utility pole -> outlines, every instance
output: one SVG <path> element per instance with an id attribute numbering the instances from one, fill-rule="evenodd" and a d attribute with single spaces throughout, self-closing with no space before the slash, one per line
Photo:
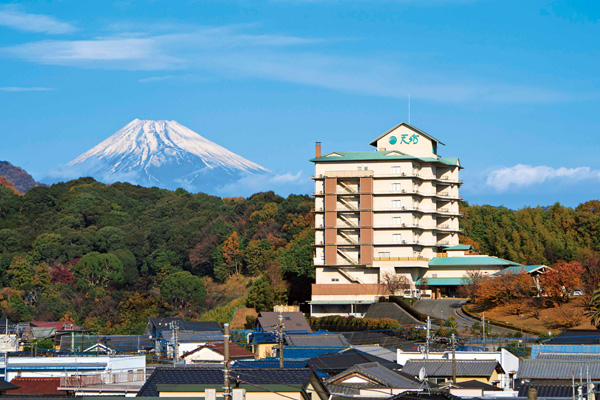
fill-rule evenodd
<path id="1" fill-rule="evenodd" d="M 224 326 L 224 392 L 223 394 L 224 400 L 231 400 L 231 391 L 230 382 L 229 357 L 230 359 L 229 352 L 229 343 L 230 337 L 229 328 L 229 324 L 225 323 Z"/>
<path id="2" fill-rule="evenodd" d="M 430 337 L 431 323 L 430 316 L 427 316 L 427 322 L 426 341 L 426 348 L 425 346 L 426 359 L 429 359 L 429 355 Z"/>
<path id="3" fill-rule="evenodd" d="M 175 321 L 171 322 L 171 326 L 173 345 L 173 363 L 174 367 L 177 364 L 178 360 L 178 334 L 179 326 Z"/>
<path id="4" fill-rule="evenodd" d="M 280 368 L 282 369 L 284 368 L 283 347 L 283 316 L 281 311 L 279 311 L 278 322 L 279 320 L 278 330 L 279 348 Z"/>
<path id="5" fill-rule="evenodd" d="M 486 337 L 485 314 L 486 313 L 482 312 L 482 324 L 483 340 L 483 344 L 485 350 L 486 342 Z"/>
<path id="6" fill-rule="evenodd" d="M 455 340 L 455 334 L 452 334 L 451 338 L 452 342 L 452 368 L 453 384 L 456 384 L 456 358 L 455 349 L 456 345 Z"/>

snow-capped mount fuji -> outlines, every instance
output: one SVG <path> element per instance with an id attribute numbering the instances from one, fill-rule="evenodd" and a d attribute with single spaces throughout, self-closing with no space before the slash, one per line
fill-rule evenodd
<path id="1" fill-rule="evenodd" d="M 215 192 L 215 187 L 222 187 L 250 175 L 270 173 L 267 169 L 232 152 L 214 143 L 175 121 L 159 121 L 135 119 L 113 135 L 69 163 L 69 170 L 74 171 L 80 176 L 90 176 L 104 183 L 113 183 L 119 181 L 124 181 L 144 186 L 156 186 L 172 190 L 181 187 L 191 191 Z"/>

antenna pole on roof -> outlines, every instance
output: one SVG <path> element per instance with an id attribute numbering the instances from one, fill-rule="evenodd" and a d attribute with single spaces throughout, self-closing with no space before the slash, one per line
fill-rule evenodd
<path id="1" fill-rule="evenodd" d="M 411 101 L 410 86 L 409 84 L 408 102 L 408 124 L 412 123 L 411 122 L 411 108 L 410 110 L 411 103 L 410 105 Z"/>
<path id="2" fill-rule="evenodd" d="M 283 318 L 282 311 L 279 311 L 278 319 L 279 323 L 278 327 L 279 345 L 279 350 L 280 368 L 282 369 L 284 368 L 283 347 Z"/>

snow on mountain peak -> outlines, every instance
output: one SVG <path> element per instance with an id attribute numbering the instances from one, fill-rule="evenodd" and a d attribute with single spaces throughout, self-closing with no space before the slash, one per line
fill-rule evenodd
<path id="1" fill-rule="evenodd" d="M 88 175 L 105 182 L 124 180 L 143 185 L 156 185 L 168 188 L 189 185 L 197 186 L 203 183 L 208 184 L 223 183 L 223 178 L 230 181 L 243 175 L 269 173 L 267 169 L 232 152 L 221 146 L 214 143 L 175 121 L 159 120 L 161 121 L 135 119 L 119 131 L 70 162 L 67 166 L 80 170 L 82 174 Z"/>

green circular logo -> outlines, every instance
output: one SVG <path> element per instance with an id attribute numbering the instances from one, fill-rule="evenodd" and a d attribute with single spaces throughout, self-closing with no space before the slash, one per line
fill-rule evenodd
<path id="1" fill-rule="evenodd" d="M 397 140 L 398 139 L 394 136 L 391 136 L 389 139 L 389 143 L 393 145 L 396 144 Z"/>

